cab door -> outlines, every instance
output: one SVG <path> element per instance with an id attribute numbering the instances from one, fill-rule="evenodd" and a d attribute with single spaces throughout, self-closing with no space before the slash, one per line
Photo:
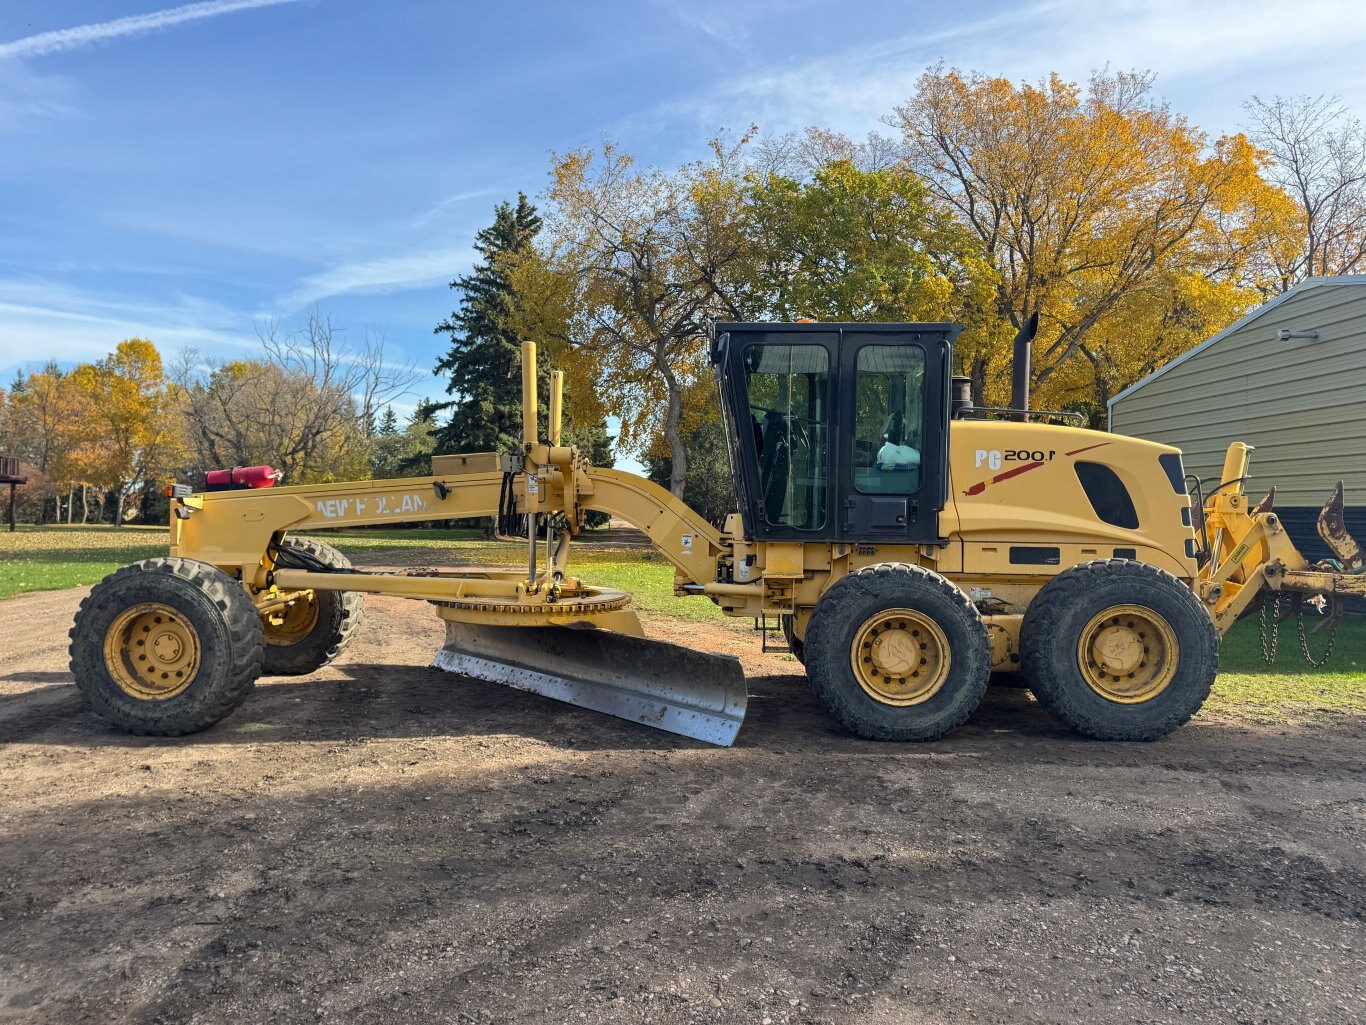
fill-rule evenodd
<path id="1" fill-rule="evenodd" d="M 873 543 L 934 543 L 940 539 L 938 517 L 946 498 L 949 332 L 899 332 L 845 329 L 840 350 L 840 390 L 838 499 L 841 540 Z"/>

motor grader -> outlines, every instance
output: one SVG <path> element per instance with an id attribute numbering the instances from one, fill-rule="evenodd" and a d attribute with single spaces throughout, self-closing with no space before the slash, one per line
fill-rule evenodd
<path id="1" fill-rule="evenodd" d="M 523 344 L 523 442 L 517 451 L 434 457 L 431 477 L 279 487 L 268 470 L 220 472 L 207 492 L 171 484 L 170 555 L 123 567 L 96 586 L 80 606 L 71 635 L 71 665 L 78 685 L 98 713 L 132 733 L 180 735 L 213 725 L 243 701 L 260 675 L 308 674 L 336 658 L 356 632 L 367 592 L 426 601 L 446 623 L 447 639 L 434 664 L 717 744 L 732 744 L 746 709 L 745 680 L 737 659 L 647 639 L 625 593 L 594 586 L 571 573 L 570 548 L 594 510 L 640 527 L 675 570 L 675 589 L 783 636 L 828 713 L 859 737 L 899 741 L 938 739 L 968 719 L 994 673 L 1017 673 L 1050 712 L 1086 736 L 1151 741 L 1185 723 L 1203 704 L 1215 676 L 1221 634 L 1270 595 L 1334 605 L 1366 592 L 1361 549 L 1343 527 L 1341 485 L 1319 523 L 1335 560 L 1312 566 L 1294 547 L 1268 500 L 1253 507 L 1246 493 L 1249 447 L 1232 443 L 1221 475 L 1194 504 L 1177 448 L 1057 423 L 1017 408 L 1004 421 L 973 407 L 950 371 L 954 324 L 718 324 L 711 331 L 710 350 L 729 439 L 738 509 L 719 529 L 673 495 L 638 475 L 594 466 L 561 438 L 562 377 L 552 374 L 546 429 L 540 428 L 535 345 Z M 526 567 L 370 571 L 353 568 L 335 548 L 303 536 L 314 530 L 474 517 L 521 523 L 526 539 Z"/>

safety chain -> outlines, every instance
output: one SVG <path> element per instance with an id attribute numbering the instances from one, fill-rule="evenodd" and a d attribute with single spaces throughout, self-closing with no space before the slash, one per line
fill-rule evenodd
<path id="1" fill-rule="evenodd" d="M 1267 665 L 1275 664 L 1277 656 L 1280 617 L 1281 595 L 1275 594 L 1270 603 L 1274 620 L 1269 628 L 1270 638 L 1268 642 L 1267 608 L 1268 602 L 1264 600 L 1261 606 L 1259 620 L 1259 634 L 1263 658 Z M 1301 649 L 1306 662 L 1313 667 L 1318 668 L 1327 664 L 1333 651 L 1340 621 L 1334 623 L 1330 632 L 1327 646 L 1321 659 L 1316 660 L 1311 654 L 1307 640 L 1302 607 L 1297 609 L 1295 618 Z"/>
<path id="2" fill-rule="evenodd" d="M 1279 629 L 1280 595 L 1276 594 L 1272 600 L 1273 614 L 1273 622 L 1270 632 L 1270 643 L 1268 646 L 1267 606 L 1268 602 L 1264 599 L 1261 604 L 1259 619 L 1259 633 L 1263 658 L 1266 664 L 1272 665 L 1276 662 Z"/>
<path id="3" fill-rule="evenodd" d="M 1321 659 L 1316 661 L 1310 653 L 1305 630 L 1303 613 L 1302 609 L 1297 616 L 1297 626 L 1301 647 L 1305 658 L 1309 665 L 1316 667 L 1321 667 L 1327 663 L 1331 657 L 1337 634 L 1337 631 L 1341 621 L 1334 622 L 1329 634 L 1328 645 Z"/>

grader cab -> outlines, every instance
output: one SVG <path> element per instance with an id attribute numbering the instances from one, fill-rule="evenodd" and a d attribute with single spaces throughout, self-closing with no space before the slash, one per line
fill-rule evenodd
<path id="1" fill-rule="evenodd" d="M 524 440 L 518 451 L 434 457 L 431 477 L 279 488 L 270 473 L 230 473 L 204 493 L 173 484 L 170 554 L 120 569 L 91 590 L 72 627 L 72 667 L 79 687 L 100 714 L 133 733 L 178 735 L 206 728 L 235 709 L 261 675 L 311 673 L 338 656 L 355 634 L 367 592 L 427 601 L 448 626 L 437 668 L 501 683 L 717 744 L 733 743 L 747 705 L 744 678 L 737 659 L 648 639 L 627 594 L 594 586 L 570 573 L 571 547 L 592 510 L 638 525 L 675 568 L 675 591 L 782 631 L 828 713 L 860 737 L 931 741 L 960 725 L 976 709 L 992 673 L 1018 673 L 1046 708 L 1084 735 L 1108 739 L 1155 739 L 1188 721 L 1210 693 L 1223 631 L 1270 596 L 1331 604 L 1366 595 L 1361 550 L 1343 527 L 1341 487 L 1325 509 L 1320 528 L 1336 559 L 1312 567 L 1289 540 L 1268 501 L 1250 508 L 1244 489 L 1249 449 L 1234 443 L 1222 477 L 1195 508 L 1176 448 L 1049 422 L 1022 410 L 996 421 L 958 395 L 950 374 L 955 325 L 717 324 L 710 347 L 731 446 L 737 509 L 719 530 L 670 493 L 635 475 L 594 466 L 560 438 L 561 377 L 552 374 L 548 425 L 540 429 L 534 345 L 523 345 Z M 525 529 L 526 566 L 384 572 L 355 569 L 334 548 L 303 535 L 317 529 L 489 516 Z"/>

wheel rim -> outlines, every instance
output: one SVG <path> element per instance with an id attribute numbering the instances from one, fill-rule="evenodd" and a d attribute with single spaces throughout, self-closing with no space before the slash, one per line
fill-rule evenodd
<path id="1" fill-rule="evenodd" d="M 202 650 L 198 632 L 174 609 L 161 603 L 145 603 L 127 609 L 118 616 L 106 632 L 103 651 L 106 668 L 119 688 L 130 696 L 144 700 L 165 700 L 182 693 L 194 681 L 201 663 Z"/>
<path id="2" fill-rule="evenodd" d="M 287 646 L 296 643 L 313 630 L 319 619 L 319 609 L 315 591 L 307 591 L 298 599 L 278 610 L 262 616 L 266 643 L 274 645 Z"/>
<path id="3" fill-rule="evenodd" d="M 908 609 L 894 609 L 881 612 L 869 619 L 858 631 L 851 652 L 851 662 L 857 684 L 871 697 L 884 704 L 906 706 L 919 704 L 932 698 L 944 685 L 951 663 L 951 653 L 946 635 L 934 620 L 922 613 Z"/>
<path id="4" fill-rule="evenodd" d="M 1152 700 L 1169 686 L 1176 673 L 1179 653 L 1175 632 L 1165 618 L 1152 609 L 1134 605 L 1120 605 L 1106 609 L 1092 618 L 1083 630 L 1078 644 L 1078 660 L 1085 681 L 1095 692 L 1111 701 L 1130 704 Z"/>

